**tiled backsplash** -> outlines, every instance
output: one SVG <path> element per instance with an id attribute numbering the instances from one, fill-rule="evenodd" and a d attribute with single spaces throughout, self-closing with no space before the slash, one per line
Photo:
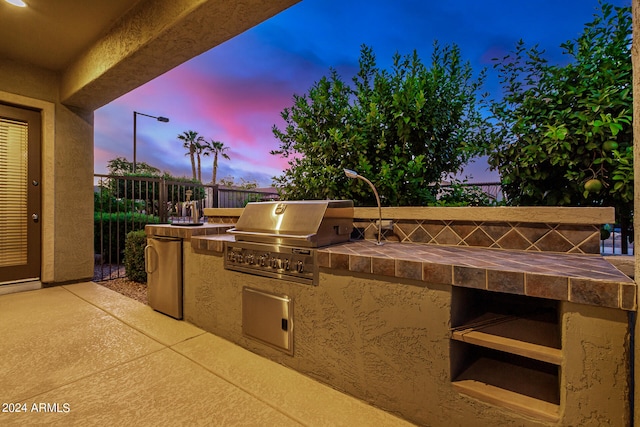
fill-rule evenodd
<path id="1" fill-rule="evenodd" d="M 239 217 L 221 216 L 211 216 L 207 217 L 207 222 L 211 224 L 217 224 L 224 223 L 235 224 L 237 221 Z"/>
<path id="2" fill-rule="evenodd" d="M 473 208 L 386 207 L 382 208 L 383 224 L 383 233 L 382 240 L 395 242 L 466 247 L 475 247 L 536 252 L 549 252 L 579 254 L 600 254 L 600 225 L 614 220 L 614 208 L 517 207 Z M 377 208 L 354 208 L 354 239 L 376 240 L 377 235 Z M 242 212 L 242 209 L 205 209 L 209 223 L 235 223 Z"/>
<path id="3" fill-rule="evenodd" d="M 587 225 L 505 222 L 464 221 L 454 220 L 396 220 L 392 227 L 383 227 L 383 240 L 407 243 L 418 243 L 503 249 L 542 252 L 554 252 L 584 254 L 600 254 L 599 241 L 600 233 L 598 225 Z M 355 229 L 353 237 L 375 240 L 377 235 L 377 220 L 358 220 L 354 222 Z"/>

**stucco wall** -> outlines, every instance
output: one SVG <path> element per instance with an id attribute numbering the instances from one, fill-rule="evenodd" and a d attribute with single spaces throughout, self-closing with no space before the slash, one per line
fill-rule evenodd
<path id="1" fill-rule="evenodd" d="M 73 111 L 60 104 L 56 104 L 55 170 L 54 185 L 55 233 L 55 266 L 53 282 L 66 282 L 92 278 L 94 269 L 93 226 L 93 165 L 94 159 L 93 132 L 93 112 Z"/>
<path id="2" fill-rule="evenodd" d="M 26 65 L 0 59 L 0 102 L 38 109 L 42 112 L 42 211 L 40 216 L 42 225 L 42 255 L 41 280 L 45 283 L 58 283 L 82 280 L 93 277 L 93 114 L 85 111 L 72 111 L 58 102 L 59 76 L 55 73 Z"/>
<path id="3" fill-rule="evenodd" d="M 630 382 L 631 378 L 629 344 L 630 346 L 627 311 L 576 304 L 565 302 L 562 307 L 563 317 L 563 344 L 565 359 L 562 365 L 563 377 L 561 391 L 567 404 L 563 407 L 565 419 L 571 422 L 566 425 L 585 426 L 630 426 Z"/>
<path id="4" fill-rule="evenodd" d="M 55 102 L 57 98 L 59 82 L 59 78 L 58 74 L 50 71 L 13 61 L 0 58 L 0 89 L 14 95 L 20 95 L 42 101 Z"/>
<path id="5" fill-rule="evenodd" d="M 372 275 L 337 274 L 327 269 L 320 273 L 318 286 L 304 285 L 224 270 L 222 256 L 194 252 L 188 242 L 184 247 L 185 276 L 184 315 L 186 320 L 233 342 L 382 408 L 422 425 L 453 426 L 478 426 L 596 425 L 609 422 L 613 425 L 626 425 L 628 420 L 628 334 L 626 311 L 564 303 L 561 308 L 561 324 L 565 359 L 561 368 L 561 420 L 557 423 L 535 420 L 519 413 L 474 399 L 457 392 L 451 385 L 450 362 L 450 317 L 452 288 L 400 279 L 381 280 Z M 242 290 L 244 286 L 272 293 L 289 295 L 294 301 L 294 357 L 242 336 Z"/>

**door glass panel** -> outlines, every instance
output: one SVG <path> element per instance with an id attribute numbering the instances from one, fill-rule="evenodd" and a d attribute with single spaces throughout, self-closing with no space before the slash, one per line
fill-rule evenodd
<path id="1" fill-rule="evenodd" d="M 28 123 L 0 118 L 0 172 L 0 223 L 0 267 L 23 265 L 27 263 L 28 248 L 27 241 L 27 234 L 28 218 L 27 214 L 28 166 Z"/>

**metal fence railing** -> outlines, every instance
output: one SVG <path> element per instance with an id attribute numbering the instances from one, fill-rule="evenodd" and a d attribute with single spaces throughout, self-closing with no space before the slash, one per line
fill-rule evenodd
<path id="1" fill-rule="evenodd" d="M 205 185 L 185 180 L 169 180 L 162 178 L 155 178 L 131 176 L 103 175 L 96 174 L 94 178 L 94 247 L 95 257 L 94 280 L 98 281 L 122 278 L 126 276 L 123 266 L 124 250 L 126 235 L 132 231 L 143 230 L 146 224 L 161 223 L 190 222 L 192 217 L 191 206 L 186 204 L 188 194 L 191 201 L 196 201 L 199 218 L 204 222 L 203 208 L 220 207 L 228 208 L 243 207 L 250 201 L 275 200 L 278 193 L 252 190 L 244 190 L 221 187 L 217 185 Z"/>
<path id="2" fill-rule="evenodd" d="M 220 208 L 238 208 L 243 207 L 249 202 L 272 201 L 279 199 L 279 195 L 275 190 L 271 192 L 252 190 L 237 189 L 222 187 L 216 185 L 212 187 L 214 192 L 213 201 L 213 206 Z"/>
<path id="3" fill-rule="evenodd" d="M 163 178 L 154 178 L 130 176 L 98 175 L 94 176 L 94 246 L 95 258 L 94 281 L 100 281 L 127 277 L 123 265 L 125 238 L 130 231 L 143 230 L 147 223 L 191 222 L 191 208 L 186 205 L 187 193 L 191 191 L 191 199 L 196 201 L 200 220 L 207 221 L 203 216 L 203 209 L 208 207 L 229 208 L 244 207 L 248 202 L 272 200 L 278 200 L 277 192 L 250 190 L 221 187 L 217 185 L 205 185 L 186 180 L 167 180 Z M 601 254 L 608 254 L 634 253 L 633 243 L 622 244 L 623 236 L 618 226 L 613 225 L 609 238 L 601 241 Z M 500 183 L 466 184 L 477 187 L 495 201 L 501 201 L 504 197 Z"/>
<path id="4" fill-rule="evenodd" d="M 600 253 L 603 255 L 634 255 L 634 242 L 627 241 L 625 245 L 624 239 L 628 239 L 627 236 L 622 234 L 620 227 L 614 224 L 608 238 L 600 241 Z"/>
<path id="5" fill-rule="evenodd" d="M 497 182 L 492 182 L 470 183 L 464 182 L 466 183 L 448 184 L 441 184 L 440 186 L 441 190 L 446 190 L 450 188 L 458 186 L 463 188 L 472 189 L 476 189 L 483 193 L 491 200 L 495 202 L 502 202 L 505 198 L 502 188 L 501 183 Z"/>

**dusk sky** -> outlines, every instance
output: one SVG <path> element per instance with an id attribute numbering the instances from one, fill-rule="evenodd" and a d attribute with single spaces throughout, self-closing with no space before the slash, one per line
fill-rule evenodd
<path id="1" fill-rule="evenodd" d="M 162 123 L 147 117 L 137 116 L 137 162 L 144 162 L 177 176 L 191 177 L 190 161 L 177 135 L 192 129 L 208 140 L 212 139 L 224 142 L 231 160 L 220 159 L 218 176 L 257 181 L 262 186 L 270 185 L 272 176 L 281 174 L 287 166 L 286 160 L 268 153 L 279 145 L 271 130 L 273 125 L 283 128 L 280 112 L 293 104 L 293 94 L 303 95 L 333 67 L 347 83 L 357 71 L 360 48 L 363 43 L 373 48 L 379 68 L 389 67 L 393 53 L 410 54 L 415 49 L 425 64 L 429 63 L 434 40 L 442 45 L 458 44 L 464 59 L 470 61 L 475 72 L 487 67 L 489 73 L 485 90 L 497 99 L 500 90 L 491 58 L 505 56 L 520 38 L 530 47 L 536 44 L 547 52 L 545 56 L 551 63 L 565 64 L 569 58 L 561 54 L 560 43 L 577 38 L 596 12 L 598 0 L 484 0 L 447 2 L 431 0 L 304 0 L 282 13 L 172 70 L 96 111 L 95 116 L 95 173 L 107 173 L 106 163 L 117 156 L 133 160 L 133 111 L 170 118 L 170 123 Z M 487 171 L 486 163 L 480 161 L 464 170 L 471 182 L 499 181 L 498 173 Z M 203 182 L 211 182 L 212 158 L 204 157 L 203 162 Z M 629 6 L 632 0 L 610 0 L 616 6 Z"/>

